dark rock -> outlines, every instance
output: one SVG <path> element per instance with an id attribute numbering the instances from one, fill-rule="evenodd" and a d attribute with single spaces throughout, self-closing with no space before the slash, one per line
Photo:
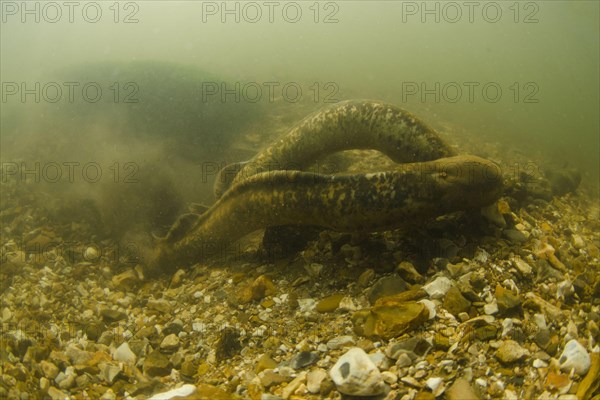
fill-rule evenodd
<path id="1" fill-rule="evenodd" d="M 578 170 L 571 168 L 565 168 L 561 169 L 549 169 L 544 172 L 549 181 L 554 195 L 559 196 L 575 191 L 581 182 L 581 174 Z"/>
<path id="2" fill-rule="evenodd" d="M 445 295 L 443 303 L 443 307 L 456 317 L 462 312 L 467 312 L 471 306 L 471 302 L 464 297 L 461 293 L 459 289 L 455 287 L 451 287 Z"/>
<path id="3" fill-rule="evenodd" d="M 511 241 L 511 242 L 521 244 L 526 242 L 528 238 L 527 237 L 527 236 L 520 231 L 515 229 L 504 229 L 502 233 L 504 237 Z"/>
<path id="4" fill-rule="evenodd" d="M 391 275 L 389 276 L 383 277 L 376 282 L 371 288 L 369 292 L 368 298 L 370 303 L 373 304 L 380 298 L 393 295 L 410 289 L 408 285 L 402 278 L 397 275 Z"/>
<path id="5" fill-rule="evenodd" d="M 315 363 L 319 360 L 319 356 L 317 353 L 313 352 L 306 351 L 302 351 L 294 356 L 289 362 L 289 366 L 295 370 L 301 369 L 311 365 Z"/>
<path id="6" fill-rule="evenodd" d="M 143 370 L 145 374 L 152 377 L 157 376 L 165 376 L 170 374 L 171 369 L 171 365 L 169 360 L 167 356 L 163 354 L 159 351 L 153 351 L 148 355 L 144 361 L 143 366 Z"/>
<path id="7" fill-rule="evenodd" d="M 100 311 L 100 314 L 105 321 L 110 322 L 115 322 L 127 318 L 127 314 L 124 312 L 118 310 L 110 309 L 105 308 Z"/>
<path id="8" fill-rule="evenodd" d="M 239 340 L 239 332 L 235 329 L 230 327 L 226 327 L 220 332 L 220 336 L 216 344 L 216 358 L 220 361 L 232 358 L 234 356 L 243 348 Z"/>
<path id="9" fill-rule="evenodd" d="M 520 312 L 522 302 L 519 296 L 511 291 L 497 284 L 496 288 L 495 295 L 498 306 L 499 311 L 501 315 Z"/>

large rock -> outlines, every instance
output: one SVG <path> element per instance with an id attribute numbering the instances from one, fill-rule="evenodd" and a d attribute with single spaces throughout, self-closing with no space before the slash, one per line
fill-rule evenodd
<path id="1" fill-rule="evenodd" d="M 368 356 L 362 349 L 356 347 L 351 349 L 342 356 L 331 369 L 329 373 L 336 386 L 338 391 L 344 394 L 355 396 L 372 396 L 382 394 L 385 390 L 385 386 L 380 372 Z"/>

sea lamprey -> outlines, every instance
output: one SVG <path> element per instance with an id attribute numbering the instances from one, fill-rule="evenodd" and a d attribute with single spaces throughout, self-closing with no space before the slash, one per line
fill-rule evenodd
<path id="1" fill-rule="evenodd" d="M 285 225 L 316 226 L 338 231 L 367 232 L 387 230 L 455 211 L 474 209 L 490 204 L 500 196 L 502 189 L 502 180 L 496 164 L 475 156 L 455 156 L 426 162 L 401 164 L 394 170 L 363 174 L 326 175 L 300 171 L 272 171 L 255 174 L 234 185 L 205 213 L 186 217 L 185 229 L 174 229 L 164 238 L 154 263 L 162 268 L 192 264 L 212 255 L 221 254 L 233 242 L 249 233 L 262 228 Z"/>

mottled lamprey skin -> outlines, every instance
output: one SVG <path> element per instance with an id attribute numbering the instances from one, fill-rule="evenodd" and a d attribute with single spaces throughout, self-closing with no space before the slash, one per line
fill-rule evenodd
<path id="1" fill-rule="evenodd" d="M 301 121 L 285 135 L 260 152 L 248 162 L 243 164 L 237 175 L 225 169 L 215 182 L 215 194 L 218 199 L 231 185 L 236 184 L 257 173 L 278 170 L 305 170 L 319 160 L 338 151 L 357 149 L 371 149 L 380 151 L 398 163 L 422 162 L 456 155 L 453 149 L 444 142 L 434 130 L 405 110 L 389 104 L 365 100 L 351 100 L 334 104 L 308 116 Z"/>
<path id="2" fill-rule="evenodd" d="M 435 132 L 411 115 L 396 107 L 376 102 L 351 101 L 341 103 L 306 118 L 287 135 L 256 156 L 241 169 L 218 201 L 205 213 L 184 219 L 179 228 L 173 228 L 157 249 L 157 256 L 150 264 L 163 270 L 193 264 L 209 257 L 227 254 L 227 247 L 245 235 L 261 228 L 285 225 L 311 225 L 344 232 L 365 232 L 382 231 L 456 211 L 475 209 L 492 203 L 500 197 L 503 187 L 499 167 L 490 161 L 474 156 L 456 156 Z M 362 174 L 325 175 L 295 170 L 269 170 L 274 165 L 292 165 L 296 168 L 307 167 L 318 159 L 334 152 L 353 148 L 368 148 L 380 150 L 394 160 L 404 162 L 392 170 Z"/>

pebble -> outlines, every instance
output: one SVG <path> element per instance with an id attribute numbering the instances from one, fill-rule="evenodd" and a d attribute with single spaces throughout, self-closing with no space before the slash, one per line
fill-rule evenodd
<path id="1" fill-rule="evenodd" d="M 327 373 L 325 370 L 318 368 L 311 371 L 307 373 L 306 379 L 306 383 L 307 389 L 310 393 L 317 394 L 320 390 L 321 384 L 323 380 L 327 378 Z"/>
<path id="2" fill-rule="evenodd" d="M 276 362 L 267 354 L 263 354 L 263 355 L 259 357 L 256 368 L 256 372 L 260 372 L 267 369 L 275 369 L 277 366 L 277 362 Z"/>
<path id="3" fill-rule="evenodd" d="M 572 242 L 573 246 L 577 249 L 582 249 L 585 247 L 585 243 L 583 239 L 580 235 L 576 234 L 573 234 L 572 237 Z"/>
<path id="4" fill-rule="evenodd" d="M 455 380 L 453 384 L 446 390 L 445 395 L 447 400 L 480 400 L 481 398 L 470 384 L 469 381 L 462 377 Z"/>
<path id="5" fill-rule="evenodd" d="M 500 345 L 495 354 L 498 359 L 503 363 L 507 364 L 515 362 L 520 360 L 528 354 L 527 350 L 523 349 L 516 341 L 512 340 L 504 340 Z"/>
<path id="6" fill-rule="evenodd" d="M 519 257 L 515 257 L 512 261 L 514 266 L 515 266 L 520 273 L 525 276 L 528 276 L 533 274 L 533 268 L 526 262 L 520 258 Z"/>
<path id="7" fill-rule="evenodd" d="M 50 386 L 47 393 L 49 397 L 53 400 L 62 400 L 67 399 L 70 397 L 68 395 L 60 390 L 53 386 Z"/>
<path id="8" fill-rule="evenodd" d="M 289 366 L 295 370 L 301 369 L 311 365 L 315 363 L 319 360 L 319 356 L 317 352 L 302 351 L 294 356 L 289 362 Z"/>
<path id="9" fill-rule="evenodd" d="M 432 394 L 436 397 L 440 396 L 443 392 L 445 388 L 443 382 L 444 384 L 443 378 L 437 377 L 432 377 L 428 379 L 427 380 L 425 384 L 432 392 Z"/>
<path id="10" fill-rule="evenodd" d="M 396 268 L 396 272 L 404 279 L 409 282 L 416 283 L 423 281 L 424 279 L 422 275 L 418 273 L 416 269 L 412 263 L 405 261 L 400 262 Z"/>
<path id="11" fill-rule="evenodd" d="M 415 329 L 424 323 L 429 319 L 429 311 L 423 304 L 415 302 L 399 302 L 393 297 L 378 299 L 376 305 L 368 309 L 355 312 L 352 317 L 355 332 L 361 336 L 382 338 L 387 339 L 393 338 Z"/>
<path id="12" fill-rule="evenodd" d="M 568 342 L 567 343 L 559 359 L 560 370 L 569 372 L 573 368 L 577 374 L 582 375 L 586 374 L 589 369 L 591 364 L 591 360 L 590 356 L 586 350 L 578 341 L 573 339 Z"/>
<path id="13" fill-rule="evenodd" d="M 535 359 L 532 364 L 534 368 L 544 368 L 548 367 L 548 363 L 544 361 L 539 359 Z"/>
<path id="14" fill-rule="evenodd" d="M 135 364 L 136 360 L 136 356 L 130 348 L 127 342 L 123 342 L 115 351 L 113 355 L 113 360 L 131 364 Z"/>
<path id="15" fill-rule="evenodd" d="M 284 376 L 279 373 L 272 370 L 265 370 L 259 374 L 259 378 L 262 385 L 266 388 L 276 385 L 278 385 L 284 382 L 288 382 L 293 378 L 286 376 Z"/>
<path id="16" fill-rule="evenodd" d="M 108 383 L 112 384 L 115 380 L 118 375 L 122 372 L 122 367 L 111 363 L 102 363 L 99 365 L 100 369 L 100 375 L 103 380 Z"/>
<path id="17" fill-rule="evenodd" d="M 462 312 L 468 311 L 472 303 L 464 297 L 461 293 L 459 289 L 453 286 L 447 292 L 444 298 L 443 307 L 449 312 L 455 316 L 457 316 Z"/>
<path id="18" fill-rule="evenodd" d="M 343 294 L 335 294 L 324 298 L 317 303 L 315 309 L 318 312 L 323 313 L 327 313 L 335 311 L 339 306 L 340 302 L 344 296 Z"/>
<path id="19" fill-rule="evenodd" d="M 162 341 L 160 345 L 160 347 L 163 351 L 170 352 L 174 351 L 179 347 L 180 341 L 178 336 L 174 334 L 168 334 Z"/>
<path id="20" fill-rule="evenodd" d="M 494 300 L 493 302 L 485 304 L 483 308 L 485 314 L 488 315 L 493 315 L 499 312 L 499 308 L 497 302 Z"/>
<path id="21" fill-rule="evenodd" d="M 513 229 L 505 229 L 502 233 L 503 236 L 512 242 L 520 244 L 524 243 L 528 240 L 528 236 L 523 232 L 519 230 Z"/>
<path id="22" fill-rule="evenodd" d="M 505 314 L 512 313 L 516 312 L 520 310 L 521 302 L 519 295 L 508 289 L 507 289 L 500 285 L 497 285 L 495 291 L 495 296 L 499 311 L 500 314 Z"/>
<path id="23" fill-rule="evenodd" d="M 342 355 L 331 369 L 329 373 L 336 386 L 337 390 L 344 394 L 358 396 L 372 396 L 382 394 L 386 388 L 380 372 L 368 356 L 362 349 L 356 347 L 351 349 Z"/>
<path id="24" fill-rule="evenodd" d="M 384 382 L 391 385 L 395 384 L 398 380 L 398 376 L 396 374 L 389 371 L 384 371 L 380 373 Z"/>
<path id="25" fill-rule="evenodd" d="M 55 378 L 58 375 L 59 371 L 58 367 L 54 364 L 45 360 L 40 361 L 40 367 L 44 376 L 49 379 L 51 380 Z"/>
<path id="26" fill-rule="evenodd" d="M 423 286 L 423 290 L 428 294 L 430 298 L 435 299 L 439 299 L 443 297 L 448 291 L 452 286 L 451 280 L 445 277 L 438 277 L 433 281 Z"/>
<path id="27" fill-rule="evenodd" d="M 143 369 L 144 373 L 152 377 L 157 376 L 165 376 L 169 374 L 171 370 L 170 360 L 164 355 L 158 351 L 154 351 L 149 353 L 144 361 L 143 365 Z"/>
<path id="28" fill-rule="evenodd" d="M 386 276 L 378 280 L 371 288 L 368 295 L 368 299 L 370 304 L 374 304 L 378 299 L 400 293 L 405 291 L 409 289 L 408 285 L 400 276 L 396 275 L 389 275 L 391 276 Z"/>
<path id="29" fill-rule="evenodd" d="M 343 335 L 345 336 L 340 336 L 333 338 L 327 342 L 327 347 L 332 350 L 336 350 L 341 348 L 344 347 L 351 346 L 355 345 L 355 341 L 353 337 L 349 335 Z"/>
<path id="30" fill-rule="evenodd" d="M 293 394 L 303 394 L 307 390 L 304 384 L 305 380 L 306 382 L 306 378 L 307 372 L 303 371 L 295 378 L 285 386 L 281 392 L 282 399 L 287 399 Z"/>

